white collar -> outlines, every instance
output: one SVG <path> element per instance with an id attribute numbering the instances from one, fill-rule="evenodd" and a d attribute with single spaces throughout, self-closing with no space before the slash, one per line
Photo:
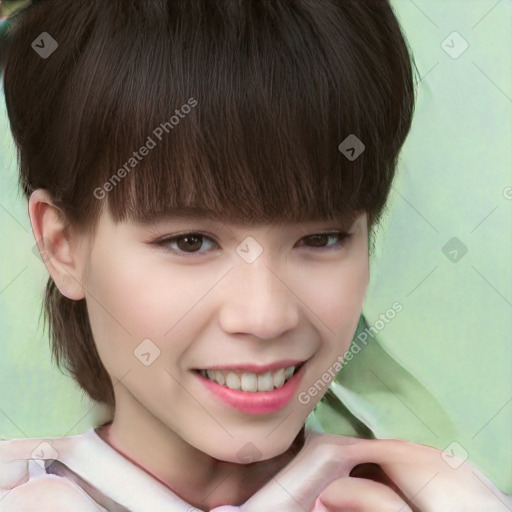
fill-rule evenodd
<path id="1" fill-rule="evenodd" d="M 99 436 L 94 427 L 81 434 L 71 436 L 51 438 L 14 439 L 0 442 L 0 474 L 0 488 L 10 489 L 18 485 L 29 472 L 29 462 L 34 463 L 34 459 L 51 461 L 58 460 L 104 495 L 132 512 L 146 512 L 150 510 L 156 512 L 188 512 L 194 508 L 164 485 L 119 453 Z"/>
<path id="2" fill-rule="evenodd" d="M 187 512 L 191 511 L 191 506 L 168 488 L 117 451 L 100 437 L 93 427 L 86 432 L 78 436 L 72 448 L 58 458 L 72 470 L 108 497 L 127 508 L 132 512 L 146 512 L 150 510 L 157 512 L 169 512 L 171 504 L 176 512 Z"/>

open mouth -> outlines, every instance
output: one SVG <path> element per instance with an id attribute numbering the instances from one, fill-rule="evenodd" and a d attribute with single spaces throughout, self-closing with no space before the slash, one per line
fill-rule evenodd
<path id="1" fill-rule="evenodd" d="M 209 369 L 193 370 L 203 377 L 220 385 L 234 390 L 238 390 L 255 393 L 260 392 L 266 392 L 281 388 L 294 376 L 304 363 L 296 365 L 267 371 L 260 373 L 245 371 L 214 369 Z"/>

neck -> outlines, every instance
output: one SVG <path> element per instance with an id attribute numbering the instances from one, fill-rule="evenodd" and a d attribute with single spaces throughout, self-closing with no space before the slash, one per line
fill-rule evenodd
<path id="1" fill-rule="evenodd" d="M 165 428 L 165 442 L 162 438 L 163 431 L 144 429 L 144 433 L 138 428 L 125 429 L 127 423 L 120 422 L 117 414 L 113 421 L 98 430 L 98 434 L 111 446 L 122 455 L 168 488 L 189 504 L 204 511 L 223 505 L 239 506 L 245 502 L 268 482 L 295 457 L 304 444 L 304 426 L 291 445 L 284 453 L 270 459 L 249 464 L 241 464 L 223 461 L 211 457 L 185 442 L 175 433 Z M 151 443 L 143 441 L 151 438 Z"/>

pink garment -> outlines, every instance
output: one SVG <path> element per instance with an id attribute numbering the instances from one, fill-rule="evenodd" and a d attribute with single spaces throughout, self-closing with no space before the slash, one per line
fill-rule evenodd
<path id="1" fill-rule="evenodd" d="M 56 438 L 11 439 L 0 442 L 0 512 L 17 512 L 2 508 L 2 499 L 13 489 L 35 479 L 47 479 L 64 478 L 87 494 L 100 512 L 189 512 L 196 510 L 157 480 L 119 453 L 100 437 L 93 427 L 86 432 L 78 435 Z M 233 510 L 232 507 L 218 507 L 216 512 Z M 73 503 L 69 503 L 69 510 L 73 510 Z"/>
<path id="2" fill-rule="evenodd" d="M 16 497 L 16 489 L 33 482 L 46 480 L 49 484 L 40 487 L 43 493 L 48 489 L 49 501 L 59 500 L 59 510 L 87 512 L 203 512 L 180 498 L 162 483 L 110 446 L 100 435 L 102 426 L 79 435 L 51 438 L 13 439 L 0 442 L 0 512 L 20 512 Z M 350 438 L 327 435 L 327 451 L 323 446 L 324 435 L 307 429 L 304 447 L 296 458 L 245 503 L 239 507 L 226 505 L 216 507 L 208 512 L 267 512 L 275 510 L 286 512 L 320 511 L 325 509 L 318 504 L 317 496 L 334 480 L 349 474 L 351 467 L 349 462 L 331 460 L 331 452 L 335 444 L 345 445 L 355 442 Z M 22 498 L 30 497 L 29 512 L 39 511 L 39 502 L 30 489 Z M 9 499 L 9 493 L 14 490 L 13 494 Z M 317 453 L 315 447 L 321 447 Z"/>

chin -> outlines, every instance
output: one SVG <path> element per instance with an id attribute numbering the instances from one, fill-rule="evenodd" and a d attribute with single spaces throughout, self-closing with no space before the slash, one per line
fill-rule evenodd
<path id="1" fill-rule="evenodd" d="M 294 454 L 301 450 L 304 440 L 304 426 L 301 426 L 295 434 L 291 433 L 289 430 L 281 436 L 274 435 L 269 437 L 268 433 L 262 436 L 250 435 L 238 436 L 226 443 L 217 443 L 202 450 L 213 458 L 227 462 L 239 464 L 249 464 L 273 459 L 282 455 L 290 449 Z"/>

